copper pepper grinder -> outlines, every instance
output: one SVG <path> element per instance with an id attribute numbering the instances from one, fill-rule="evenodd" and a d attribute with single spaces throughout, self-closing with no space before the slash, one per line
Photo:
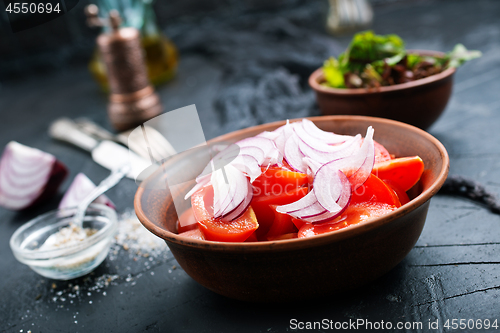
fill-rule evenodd
<path id="1" fill-rule="evenodd" d="M 109 25 L 112 30 L 108 33 L 103 33 L 98 36 L 97 43 L 108 72 L 110 91 L 108 107 L 108 116 L 114 128 L 119 131 L 123 131 L 135 127 L 156 116 L 162 112 L 162 107 L 159 99 L 148 79 L 143 52 L 140 40 L 140 34 L 137 29 L 129 27 L 119 28 L 121 21 L 119 13 L 114 10 L 110 11 L 108 20 L 98 18 L 98 6 L 90 5 L 85 8 L 90 26 L 102 26 Z"/>

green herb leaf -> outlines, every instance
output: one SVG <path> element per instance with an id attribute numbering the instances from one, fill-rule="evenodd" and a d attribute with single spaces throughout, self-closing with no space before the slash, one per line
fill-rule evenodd
<path id="1" fill-rule="evenodd" d="M 380 83 L 381 83 L 383 79 L 382 78 L 378 72 L 374 69 L 372 65 L 368 64 L 367 64 L 363 73 L 364 74 L 363 76 L 368 79 L 371 80 L 375 80 Z"/>
<path id="2" fill-rule="evenodd" d="M 330 57 L 329 59 L 324 62 L 323 71 L 326 81 L 327 85 L 336 88 L 345 88 L 344 76 L 339 63 L 334 57 Z"/>
<path id="3" fill-rule="evenodd" d="M 387 35 L 375 35 L 373 31 L 365 31 L 367 32 L 362 32 L 355 35 L 350 45 L 346 51 L 349 61 L 367 63 L 392 57 L 404 52 L 404 41 L 398 36 L 393 34 Z"/>
<path id="4" fill-rule="evenodd" d="M 455 67 L 455 68 L 460 66 L 464 63 L 470 60 L 481 57 L 482 53 L 476 50 L 468 50 L 465 46 L 461 44 L 457 44 L 452 51 L 447 54 L 446 58 L 448 62 L 447 68 L 451 67 Z"/>

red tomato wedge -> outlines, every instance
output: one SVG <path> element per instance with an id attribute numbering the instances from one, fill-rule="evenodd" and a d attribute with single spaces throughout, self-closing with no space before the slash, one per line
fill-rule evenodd
<path id="1" fill-rule="evenodd" d="M 201 240 L 205 240 L 205 238 L 203 234 L 197 226 L 196 228 L 191 230 L 180 233 L 178 234 L 181 236 L 187 237 L 189 238 Z"/>
<path id="2" fill-rule="evenodd" d="M 396 209 L 396 206 L 377 202 L 363 202 L 365 203 L 350 204 L 344 213 L 338 218 L 336 220 L 319 224 L 305 223 L 300 229 L 298 233 L 298 238 L 304 238 L 339 230 L 364 221 L 384 215 Z"/>
<path id="3" fill-rule="evenodd" d="M 246 242 L 258 242 L 258 240 L 255 234 L 255 232 L 251 234 L 245 241 Z"/>
<path id="4" fill-rule="evenodd" d="M 376 163 L 391 160 L 392 158 L 390 154 L 386 148 L 378 142 L 374 141 L 375 162 Z M 365 141 L 364 140 L 363 138 L 361 142 Z"/>
<path id="5" fill-rule="evenodd" d="M 271 205 L 270 207 L 273 209 L 275 216 L 274 220 L 267 234 L 267 238 L 270 240 L 281 236 L 285 234 L 296 233 L 298 230 L 292 222 L 292 218 L 290 215 L 277 212 L 276 209 L 277 205 Z"/>
<path id="6" fill-rule="evenodd" d="M 296 188 L 288 192 L 283 193 L 279 195 L 267 196 L 262 196 L 254 197 L 251 203 L 251 207 L 252 207 L 254 211 L 260 226 L 256 233 L 258 239 L 263 239 L 271 227 L 274 221 L 275 216 L 274 211 L 269 205 L 283 205 L 291 203 L 297 201 L 303 197 L 308 193 L 308 188 L 304 187 L 299 187 L 301 188 Z"/>
<path id="7" fill-rule="evenodd" d="M 296 227 L 299 231 L 300 229 L 303 225 L 307 223 L 307 222 L 301 219 L 296 218 L 292 217 L 292 222 Z"/>
<path id="8" fill-rule="evenodd" d="M 197 221 L 194 215 L 193 210 L 194 209 L 190 208 L 183 213 L 182 213 L 178 220 L 176 225 L 177 227 L 177 232 L 178 234 L 195 229 L 198 227 Z M 182 226 L 180 221 L 183 221 Z"/>
<path id="9" fill-rule="evenodd" d="M 213 218 L 213 208 L 212 206 L 214 193 L 212 186 L 208 186 L 201 189 L 192 195 L 191 199 L 194 216 L 198 222 L 199 227 L 206 240 L 226 242 L 244 242 L 259 226 L 253 209 L 250 206 L 243 215 L 233 221 L 227 222 L 223 221 L 219 218 Z"/>
<path id="10" fill-rule="evenodd" d="M 279 236 L 275 237 L 271 237 L 267 240 L 271 241 L 282 240 L 298 238 L 298 235 L 296 231 L 295 233 L 291 233 L 283 234 Z"/>
<path id="11" fill-rule="evenodd" d="M 413 157 L 408 157 L 398 158 L 383 162 L 377 163 L 374 166 L 372 173 L 382 179 L 391 181 L 398 185 L 403 191 L 407 191 L 417 183 L 423 172 L 424 168 L 424 164 L 422 160 L 418 155 Z"/>
<path id="12" fill-rule="evenodd" d="M 387 179 L 385 179 L 384 182 L 385 183 L 394 190 L 394 191 L 398 197 L 399 201 L 400 201 L 401 205 L 403 205 L 409 202 L 410 200 L 407 193 L 400 188 L 399 185 L 398 185 L 392 181 Z"/>
<path id="13" fill-rule="evenodd" d="M 375 163 L 391 160 L 391 156 L 387 150 L 384 146 L 375 141 L 374 140 L 375 156 Z"/>
<path id="14" fill-rule="evenodd" d="M 308 178 L 306 174 L 291 171 L 284 168 L 270 167 L 255 180 L 252 184 L 254 191 L 254 196 L 261 196 L 280 195 L 293 189 L 307 185 L 308 181 Z"/>
<path id="15" fill-rule="evenodd" d="M 402 206 L 395 192 L 386 184 L 379 178 L 372 174 L 371 174 L 364 184 L 354 191 L 351 198 L 350 206 L 366 202 L 369 203 L 378 203 L 385 204 L 397 207 Z"/>

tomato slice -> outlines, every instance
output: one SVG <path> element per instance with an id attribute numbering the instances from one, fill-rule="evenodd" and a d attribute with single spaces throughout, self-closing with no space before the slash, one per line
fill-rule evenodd
<path id="1" fill-rule="evenodd" d="M 280 195 L 285 192 L 288 192 L 296 188 L 305 186 L 308 182 L 308 176 L 302 173 L 291 171 L 285 168 L 275 167 L 270 167 L 257 178 L 252 184 L 254 191 L 254 197 L 261 196 Z"/>
<path id="2" fill-rule="evenodd" d="M 199 228 L 197 227 L 191 230 L 180 233 L 178 234 L 181 236 L 190 238 L 195 239 L 201 240 L 205 240 L 205 238 L 203 234 Z"/>
<path id="3" fill-rule="evenodd" d="M 213 216 L 213 209 L 212 205 L 213 201 L 213 186 L 208 186 L 201 189 L 192 195 L 191 199 L 194 215 L 201 231 L 207 240 L 226 242 L 244 242 L 259 226 L 253 209 L 249 207 L 242 216 L 232 221 L 227 222 Z"/>
<path id="4" fill-rule="evenodd" d="M 251 234 L 245 241 L 246 242 L 258 242 L 258 240 L 255 234 L 255 232 Z"/>
<path id="5" fill-rule="evenodd" d="M 362 203 L 351 204 L 341 216 L 335 220 L 318 224 L 306 223 L 299 229 L 298 238 L 304 238 L 339 230 L 370 219 L 384 215 L 396 209 L 396 206 L 378 202 L 364 202 Z"/>
<path id="6" fill-rule="evenodd" d="M 308 193 L 308 188 L 304 187 L 299 188 L 296 188 L 288 192 L 283 193 L 279 195 L 265 196 L 260 196 L 252 198 L 251 207 L 253 208 L 259 224 L 259 228 L 256 233 L 258 239 L 265 239 L 265 236 L 273 224 L 275 216 L 274 211 L 269 205 L 283 205 L 291 203 L 300 199 Z"/>
<path id="7" fill-rule="evenodd" d="M 267 240 L 271 241 L 282 240 L 298 238 L 298 236 L 297 232 L 293 232 L 295 233 L 289 233 L 285 234 L 275 237 L 271 237 Z"/>
<path id="8" fill-rule="evenodd" d="M 379 143 L 375 141 L 374 140 L 375 156 L 375 163 L 383 162 L 386 161 L 391 160 L 391 156 L 385 147 Z"/>
<path id="9" fill-rule="evenodd" d="M 390 180 L 399 186 L 403 191 L 407 191 L 417 183 L 423 172 L 424 168 L 424 164 L 422 160 L 419 156 L 399 158 L 383 162 L 375 163 L 372 173 L 384 180 Z"/>
<path id="10" fill-rule="evenodd" d="M 352 194 L 350 205 L 360 204 L 365 202 L 372 203 L 380 203 L 400 207 L 401 204 L 395 192 L 386 184 L 379 178 L 372 174 L 371 174 L 364 184 L 354 191 Z"/>
<path id="11" fill-rule="evenodd" d="M 271 241 L 271 238 L 276 238 L 286 234 L 292 233 L 296 233 L 298 230 L 292 222 L 292 218 L 290 215 L 277 212 L 276 209 L 277 205 L 270 205 L 274 212 L 275 216 L 274 220 L 267 234 L 267 238 Z"/>
<path id="12" fill-rule="evenodd" d="M 301 219 L 296 218 L 292 217 L 292 219 L 291 219 L 293 224 L 295 225 L 298 230 L 300 230 L 301 227 L 306 223 L 307 223 L 307 222 Z"/>
<path id="13" fill-rule="evenodd" d="M 398 197 L 399 201 L 400 201 L 401 205 L 403 205 L 409 202 L 410 200 L 407 193 L 400 188 L 399 185 L 390 180 L 386 179 L 382 181 L 392 188 Z"/>
<path id="14" fill-rule="evenodd" d="M 193 210 L 194 209 L 190 208 L 183 213 L 182 213 L 178 220 L 176 224 L 177 229 L 177 233 L 180 234 L 184 232 L 192 230 L 198 227 L 197 221 L 194 215 Z"/>
<path id="15" fill-rule="evenodd" d="M 374 140 L 375 164 L 376 163 L 387 161 L 392 159 L 391 155 L 390 154 L 386 148 L 382 145 Z M 365 139 L 362 139 L 362 143 L 364 140 Z"/>

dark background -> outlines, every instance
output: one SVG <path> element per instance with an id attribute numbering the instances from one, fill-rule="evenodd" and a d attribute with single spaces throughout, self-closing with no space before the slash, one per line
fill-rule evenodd
<path id="1" fill-rule="evenodd" d="M 4 3 L 0 1 L 0 79 L 16 78 L 35 72 L 45 72 L 86 62 L 90 58 L 99 29 L 88 27 L 85 22 L 84 7 L 92 0 L 80 0 L 76 7 L 61 17 L 38 27 L 12 34 L 5 10 Z M 228 19 L 236 17 L 246 13 L 253 13 L 267 11 L 279 11 L 286 7 L 291 8 L 298 6 L 307 0 L 172 0 L 156 0 L 154 6 L 160 28 L 176 41 L 187 30 L 194 29 L 201 21 Z M 416 0 L 374 0 L 370 2 L 378 6 L 389 5 Z M 327 0 L 320 1 L 326 10 L 327 6 Z"/>

